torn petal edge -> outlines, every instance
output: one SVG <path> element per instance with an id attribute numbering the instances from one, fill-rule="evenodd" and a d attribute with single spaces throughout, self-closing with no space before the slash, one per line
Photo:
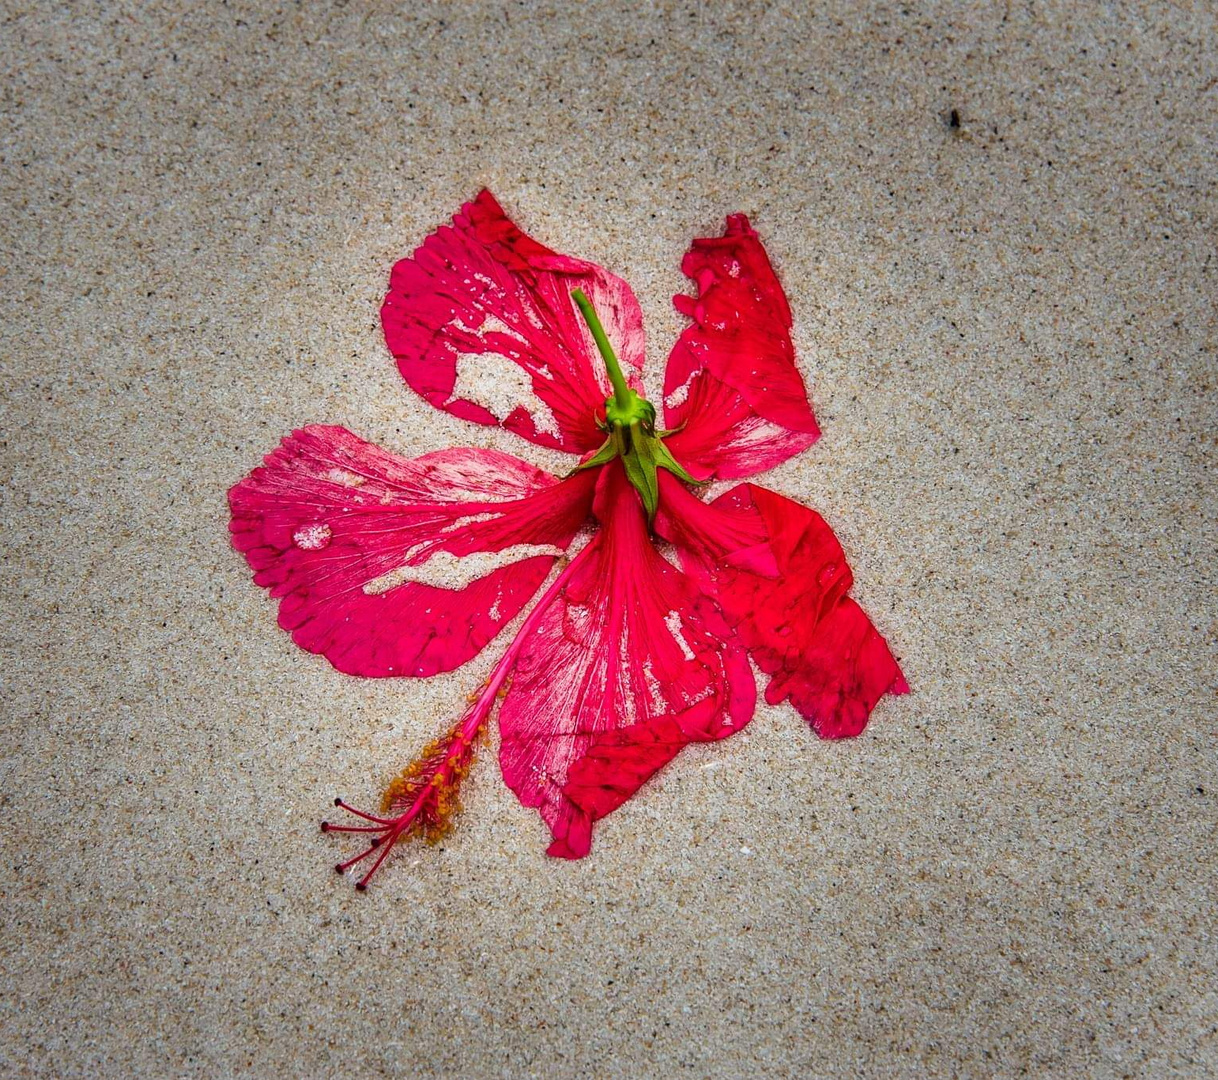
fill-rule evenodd
<path id="1" fill-rule="evenodd" d="M 795 359 L 790 334 L 791 312 L 759 238 L 743 214 L 729 216 L 723 237 L 696 239 L 682 263 L 682 271 L 695 282 L 699 295 L 674 297 L 676 309 L 693 320 L 674 344 L 664 375 L 665 426 L 677 430 L 668 445 L 679 461 L 699 478 L 737 479 L 767 470 L 808 447 L 820 435 Z"/>
<path id="2" fill-rule="evenodd" d="M 577 287 L 589 295 L 636 390 L 645 350 L 641 310 L 627 283 L 589 262 L 555 253 L 525 234 L 508 218 L 490 192 L 485 190 L 394 267 L 381 315 L 386 342 L 408 384 L 433 406 L 474 423 L 501 426 L 539 445 L 583 455 L 602 441 L 594 415 L 611 391 L 593 341 L 569 294 Z M 502 398 L 498 380 L 495 399 L 479 400 L 474 383 L 460 380 L 463 357 L 472 380 L 478 356 L 519 371 L 518 392 Z"/>

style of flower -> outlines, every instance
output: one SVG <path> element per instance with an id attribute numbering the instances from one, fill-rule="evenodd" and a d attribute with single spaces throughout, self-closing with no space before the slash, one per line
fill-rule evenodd
<path id="1" fill-rule="evenodd" d="M 370 677 L 427 677 L 469 662 L 517 616 L 558 567 L 487 680 L 452 728 L 388 786 L 378 815 L 335 801 L 354 818 L 324 830 L 368 833 L 370 846 L 337 868 L 340 872 L 371 858 L 361 889 L 403 835 L 443 836 L 459 806 L 458 791 L 497 702 L 502 776 L 524 805 L 537 808 L 552 836 L 548 855 L 575 859 L 589 853 L 593 823 L 621 805 L 687 744 L 722 739 L 748 724 L 757 688 L 749 656 L 768 677 L 767 702 L 789 701 L 824 739 L 858 735 L 880 696 L 909 689 L 885 642 L 848 593 L 853 580 L 841 547 L 822 517 L 779 494 L 742 482 L 709 503 L 700 498 L 702 482 L 741 479 L 773 467 L 809 446 L 819 435 L 794 358 L 789 306 L 758 237 L 743 214 L 730 216 L 723 237 L 695 240 L 681 267 L 697 291 L 674 302 L 691 321 L 671 351 L 664 381 L 663 428 L 641 390 L 644 339 L 640 307 L 626 283 L 592 264 L 553 252 L 518 230 L 486 190 L 395 267 L 381 313 L 386 341 L 407 383 L 437 409 L 576 456 L 573 471 L 560 480 L 517 458 L 490 449 L 451 449 L 403 460 L 335 426 L 309 426 L 293 433 L 230 492 L 232 541 L 279 604 L 279 623 L 303 649 L 322 654 L 341 672 Z M 569 561 L 563 554 L 587 536 L 589 522 L 598 528 Z M 671 545 L 680 567 L 657 548 L 656 539 Z"/>

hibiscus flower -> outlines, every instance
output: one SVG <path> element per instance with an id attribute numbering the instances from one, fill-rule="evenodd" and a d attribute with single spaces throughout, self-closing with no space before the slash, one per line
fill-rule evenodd
<path id="1" fill-rule="evenodd" d="M 279 623 L 303 649 L 322 654 L 341 672 L 370 677 L 428 677 L 471 661 L 554 576 L 455 725 L 388 786 L 378 815 L 335 801 L 357 821 L 322 829 L 370 834 L 371 845 L 337 870 L 376 857 L 358 884 L 362 889 L 401 836 L 442 836 L 458 807 L 457 792 L 497 702 L 502 776 L 524 805 L 537 808 L 553 836 L 547 854 L 578 859 L 590 850 L 592 824 L 630 798 L 646 780 L 690 743 L 719 740 L 741 729 L 753 716 L 757 684 L 748 657 L 768 676 L 767 702 L 789 701 L 824 739 L 858 735 L 881 695 L 909 689 L 885 642 L 848 593 L 853 580 L 840 545 L 820 515 L 780 495 L 744 482 L 707 503 L 702 482 L 736 480 L 767 470 L 809 446 L 819 435 L 794 358 L 789 307 L 759 239 L 744 215 L 730 216 L 723 237 L 695 240 L 681 267 L 698 293 L 674 302 L 691 321 L 671 351 L 664 382 L 663 426 L 641 390 L 644 340 L 640 307 L 626 283 L 588 262 L 555 253 L 518 230 L 486 190 L 395 267 L 381 313 L 386 341 L 407 384 L 440 410 L 576 456 L 573 470 L 561 480 L 498 450 L 454 448 L 405 460 L 332 425 L 296 430 L 230 493 L 232 542 L 279 603 Z"/>

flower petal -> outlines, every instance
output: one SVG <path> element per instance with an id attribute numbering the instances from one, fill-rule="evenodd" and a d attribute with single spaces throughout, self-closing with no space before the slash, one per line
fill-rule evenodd
<path id="1" fill-rule="evenodd" d="M 338 427 L 314 425 L 295 432 L 230 492 L 232 542 L 255 570 L 255 581 L 280 599 L 279 623 L 303 649 L 325 655 L 339 671 L 366 676 L 426 676 L 455 668 L 475 656 L 526 603 L 589 514 L 595 479 L 582 472 L 561 483 L 525 462 L 492 450 L 454 449 L 403 460 Z"/>
<path id="2" fill-rule="evenodd" d="M 661 495 L 664 514 L 657 517 L 656 529 L 679 548 L 684 566 L 714 596 L 762 671 L 772 676 L 765 695 L 771 705 L 788 698 L 822 738 L 858 735 L 865 727 L 874 705 L 884 693 L 904 694 L 909 689 L 887 645 L 858 605 L 846 595 L 853 580 L 841 546 L 819 514 L 757 485 L 740 484 L 707 506 L 673 478 L 663 477 Z M 772 573 L 758 550 L 758 536 L 766 535 L 777 573 Z"/>
<path id="3" fill-rule="evenodd" d="M 682 429 L 668 439 L 668 446 L 680 462 L 696 477 L 739 478 L 769 469 L 811 445 L 819 434 L 794 357 L 790 335 L 791 315 L 786 298 L 757 235 L 743 214 L 728 216 L 724 237 L 696 239 L 683 261 L 682 270 L 697 286 L 699 297 L 675 296 L 676 308 L 695 321 L 680 336 L 669 357 L 664 383 L 665 427 Z"/>
<path id="4" fill-rule="evenodd" d="M 540 445 L 582 454 L 604 441 L 594 418 L 611 391 L 593 340 L 569 295 L 580 287 L 594 305 L 625 370 L 641 368 L 644 355 L 643 316 L 627 283 L 590 263 L 554 253 L 520 231 L 485 189 L 455 216 L 451 226 L 440 227 L 412 256 L 395 264 L 381 314 L 386 341 L 409 385 L 435 406 L 461 418 L 488 425 L 500 425 Z"/>
<path id="5" fill-rule="evenodd" d="M 716 739 L 737 730 L 752 718 L 756 687 L 745 655 L 715 604 L 700 592 L 693 580 L 666 561 L 651 544 L 642 507 L 618 462 L 604 468 L 594 507 L 603 527 L 569 569 L 569 580 L 522 647 L 510 688 L 499 715 L 503 777 L 525 806 L 537 807 L 554 836 L 549 855 L 580 858 L 589 851 L 592 822 L 623 803 L 650 775 L 690 741 Z"/>
<path id="6" fill-rule="evenodd" d="M 796 663 L 791 663 L 785 650 L 768 642 L 761 631 L 756 631 L 756 644 L 751 651 L 761 668 L 773 674 L 766 691 L 766 702 L 775 705 L 788 698 L 822 738 L 830 739 L 857 736 L 865 729 L 874 706 L 885 693 L 904 694 L 910 690 L 886 642 L 855 601 L 844 596 L 826 612 L 807 639 Z M 747 629 L 741 631 L 746 640 L 752 636 Z"/>

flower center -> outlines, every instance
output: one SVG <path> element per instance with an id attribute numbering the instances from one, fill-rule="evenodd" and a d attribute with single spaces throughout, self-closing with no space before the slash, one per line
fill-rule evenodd
<path id="1" fill-rule="evenodd" d="M 580 468 L 599 466 L 620 456 L 630 482 L 640 494 L 650 522 L 656 513 L 659 499 L 657 469 L 663 468 L 689 483 L 696 482 L 674 458 L 662 441 L 671 431 L 655 432 L 656 409 L 652 404 L 627 385 L 617 358 L 593 306 L 584 293 L 577 289 L 572 291 L 572 298 L 586 322 L 604 362 L 614 393 L 605 400 L 605 423 L 601 426 L 610 436 L 592 458 L 582 464 Z"/>

